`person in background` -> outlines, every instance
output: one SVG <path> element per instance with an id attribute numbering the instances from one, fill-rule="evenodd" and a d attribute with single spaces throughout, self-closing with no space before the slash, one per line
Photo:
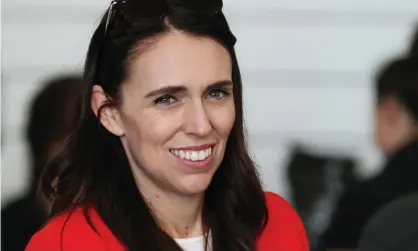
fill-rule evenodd
<path id="1" fill-rule="evenodd" d="M 412 39 L 409 46 L 407 53 L 410 56 L 414 56 L 414 57 L 418 56 L 418 23 L 417 23 L 415 28 L 414 33 L 412 37 Z"/>
<path id="2" fill-rule="evenodd" d="M 418 69 L 418 57 L 412 57 L 398 58 L 386 65 L 378 75 L 375 88 L 376 94 L 375 129 L 374 129 L 376 141 L 380 148 L 387 157 L 387 162 L 381 173 L 375 177 L 343 195 L 333 215 L 331 224 L 322 239 L 322 246 L 328 248 L 356 248 L 360 236 L 365 225 L 376 212 L 382 207 L 394 200 L 401 197 L 418 191 Z"/>
<path id="3" fill-rule="evenodd" d="M 290 194 L 295 208 L 301 217 L 307 233 L 311 250 L 317 250 L 318 239 L 327 228 L 331 217 L 331 213 L 334 209 L 340 195 L 346 190 L 358 183 L 357 176 L 354 170 L 356 164 L 353 158 L 321 153 L 317 153 L 306 147 L 300 145 L 293 149 L 287 169 L 288 179 L 290 187 Z"/>
<path id="4" fill-rule="evenodd" d="M 225 251 L 308 251 L 309 247 L 303 225 L 295 210 L 280 196 L 271 192 L 264 192 L 255 166 L 248 153 L 244 131 L 241 78 L 234 46 L 236 41 L 222 12 L 222 0 L 117 0 L 112 2 L 92 37 L 86 59 L 83 104 L 77 116 L 79 123 L 64 149 L 50 162 L 42 176 L 45 196 L 53 201 L 49 222 L 33 236 L 27 247 L 26 251 L 102 251 L 106 250 L 155 251 Z M 57 177 L 57 187 L 51 187 L 52 180 Z"/>
<path id="5" fill-rule="evenodd" d="M 367 224 L 364 228 L 358 245 L 358 251 L 414 251 L 418 250 L 418 193 L 412 193 L 395 200 L 378 211 Z"/>
<path id="6" fill-rule="evenodd" d="M 73 75 L 52 78 L 45 82 L 43 87 L 36 95 L 30 107 L 27 127 L 26 132 L 26 137 L 30 154 L 30 177 L 28 191 L 22 196 L 13 201 L 2 209 L 1 214 L 1 251 L 23 251 L 30 238 L 44 223 L 47 218 L 47 214 L 48 202 L 39 198 L 37 192 L 38 179 L 51 154 L 58 149 L 67 135 L 73 130 L 73 126 L 72 122 L 75 114 L 75 107 L 79 99 L 80 89 L 82 85 L 80 76 Z"/>

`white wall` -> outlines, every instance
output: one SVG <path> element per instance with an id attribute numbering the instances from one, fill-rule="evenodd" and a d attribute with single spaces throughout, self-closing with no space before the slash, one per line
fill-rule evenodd
<path id="1" fill-rule="evenodd" d="M 238 38 L 237 49 L 244 80 L 246 117 L 250 139 L 250 146 L 261 169 L 266 187 L 287 196 L 286 183 L 283 176 L 284 164 L 291 144 L 296 141 L 306 142 L 316 150 L 357 156 L 366 163 L 367 170 L 373 170 L 377 155 L 371 139 L 372 87 L 373 72 L 382 60 L 402 52 L 408 44 L 418 14 L 418 4 L 412 0 L 266 0 L 224 0 L 224 9 L 233 30 Z M 3 0 L 2 9 L 2 131 L 3 138 L 2 157 L 2 202 L 7 201 L 25 188 L 27 161 L 25 153 L 25 144 L 22 134 L 28 102 L 44 78 L 52 74 L 76 70 L 81 68 L 89 39 L 96 24 L 110 1 L 104 0 Z"/>

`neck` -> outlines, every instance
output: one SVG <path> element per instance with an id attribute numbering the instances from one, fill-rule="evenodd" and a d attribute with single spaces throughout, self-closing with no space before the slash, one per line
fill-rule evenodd
<path id="1" fill-rule="evenodd" d="M 165 231 L 174 238 L 184 238 L 200 236 L 203 234 L 202 214 L 204 195 L 195 195 L 191 197 L 160 191 L 158 192 L 144 192 L 144 196 L 149 204 L 150 207 L 153 212 L 155 217 Z"/>
<path id="2" fill-rule="evenodd" d="M 174 192 L 169 189 L 163 189 L 158 186 L 152 181 L 148 179 L 146 174 L 137 169 L 134 173 L 137 185 L 140 192 L 153 213 L 155 218 L 162 229 L 173 238 L 185 238 L 202 236 L 204 231 L 203 229 L 202 216 L 204 197 L 204 193 L 193 195 L 185 195 L 178 192 Z"/>

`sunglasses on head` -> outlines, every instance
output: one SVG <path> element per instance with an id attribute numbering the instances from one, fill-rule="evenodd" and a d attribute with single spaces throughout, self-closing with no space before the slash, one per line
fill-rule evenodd
<path id="1" fill-rule="evenodd" d="M 112 1 L 109 7 L 105 28 L 105 36 L 107 32 L 110 24 L 113 20 L 116 14 L 120 14 L 127 21 L 134 24 L 136 21 L 146 19 L 159 18 L 163 19 L 170 11 L 176 8 L 182 8 L 200 13 L 215 14 L 221 11 L 223 6 L 222 0 L 112 0 Z"/>

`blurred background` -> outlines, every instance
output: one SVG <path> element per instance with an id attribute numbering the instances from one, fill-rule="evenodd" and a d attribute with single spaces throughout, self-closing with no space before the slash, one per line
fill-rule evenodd
<path id="1" fill-rule="evenodd" d="M 279 193 L 291 202 L 296 203 L 295 192 L 291 186 L 303 182 L 295 173 L 291 178 L 290 166 L 300 166 L 299 161 L 323 165 L 338 165 L 348 172 L 347 183 L 354 179 L 367 179 L 379 173 L 384 160 L 373 140 L 374 79 L 377 69 L 390 59 L 404 53 L 409 48 L 418 20 L 418 2 L 414 0 L 224 0 L 224 10 L 234 33 L 238 37 L 237 52 L 243 77 L 245 110 L 250 149 L 259 166 L 266 189 Z M 27 140 L 25 136 L 29 106 L 35 95 L 51 77 L 81 72 L 90 37 L 99 21 L 100 16 L 109 5 L 110 0 L 3 0 L 1 8 L 2 42 L 1 98 L 2 116 L 1 200 L 2 208 L 29 189 L 30 163 Z M 314 172 L 308 174 L 302 170 L 303 176 L 308 180 L 318 174 Z"/>

